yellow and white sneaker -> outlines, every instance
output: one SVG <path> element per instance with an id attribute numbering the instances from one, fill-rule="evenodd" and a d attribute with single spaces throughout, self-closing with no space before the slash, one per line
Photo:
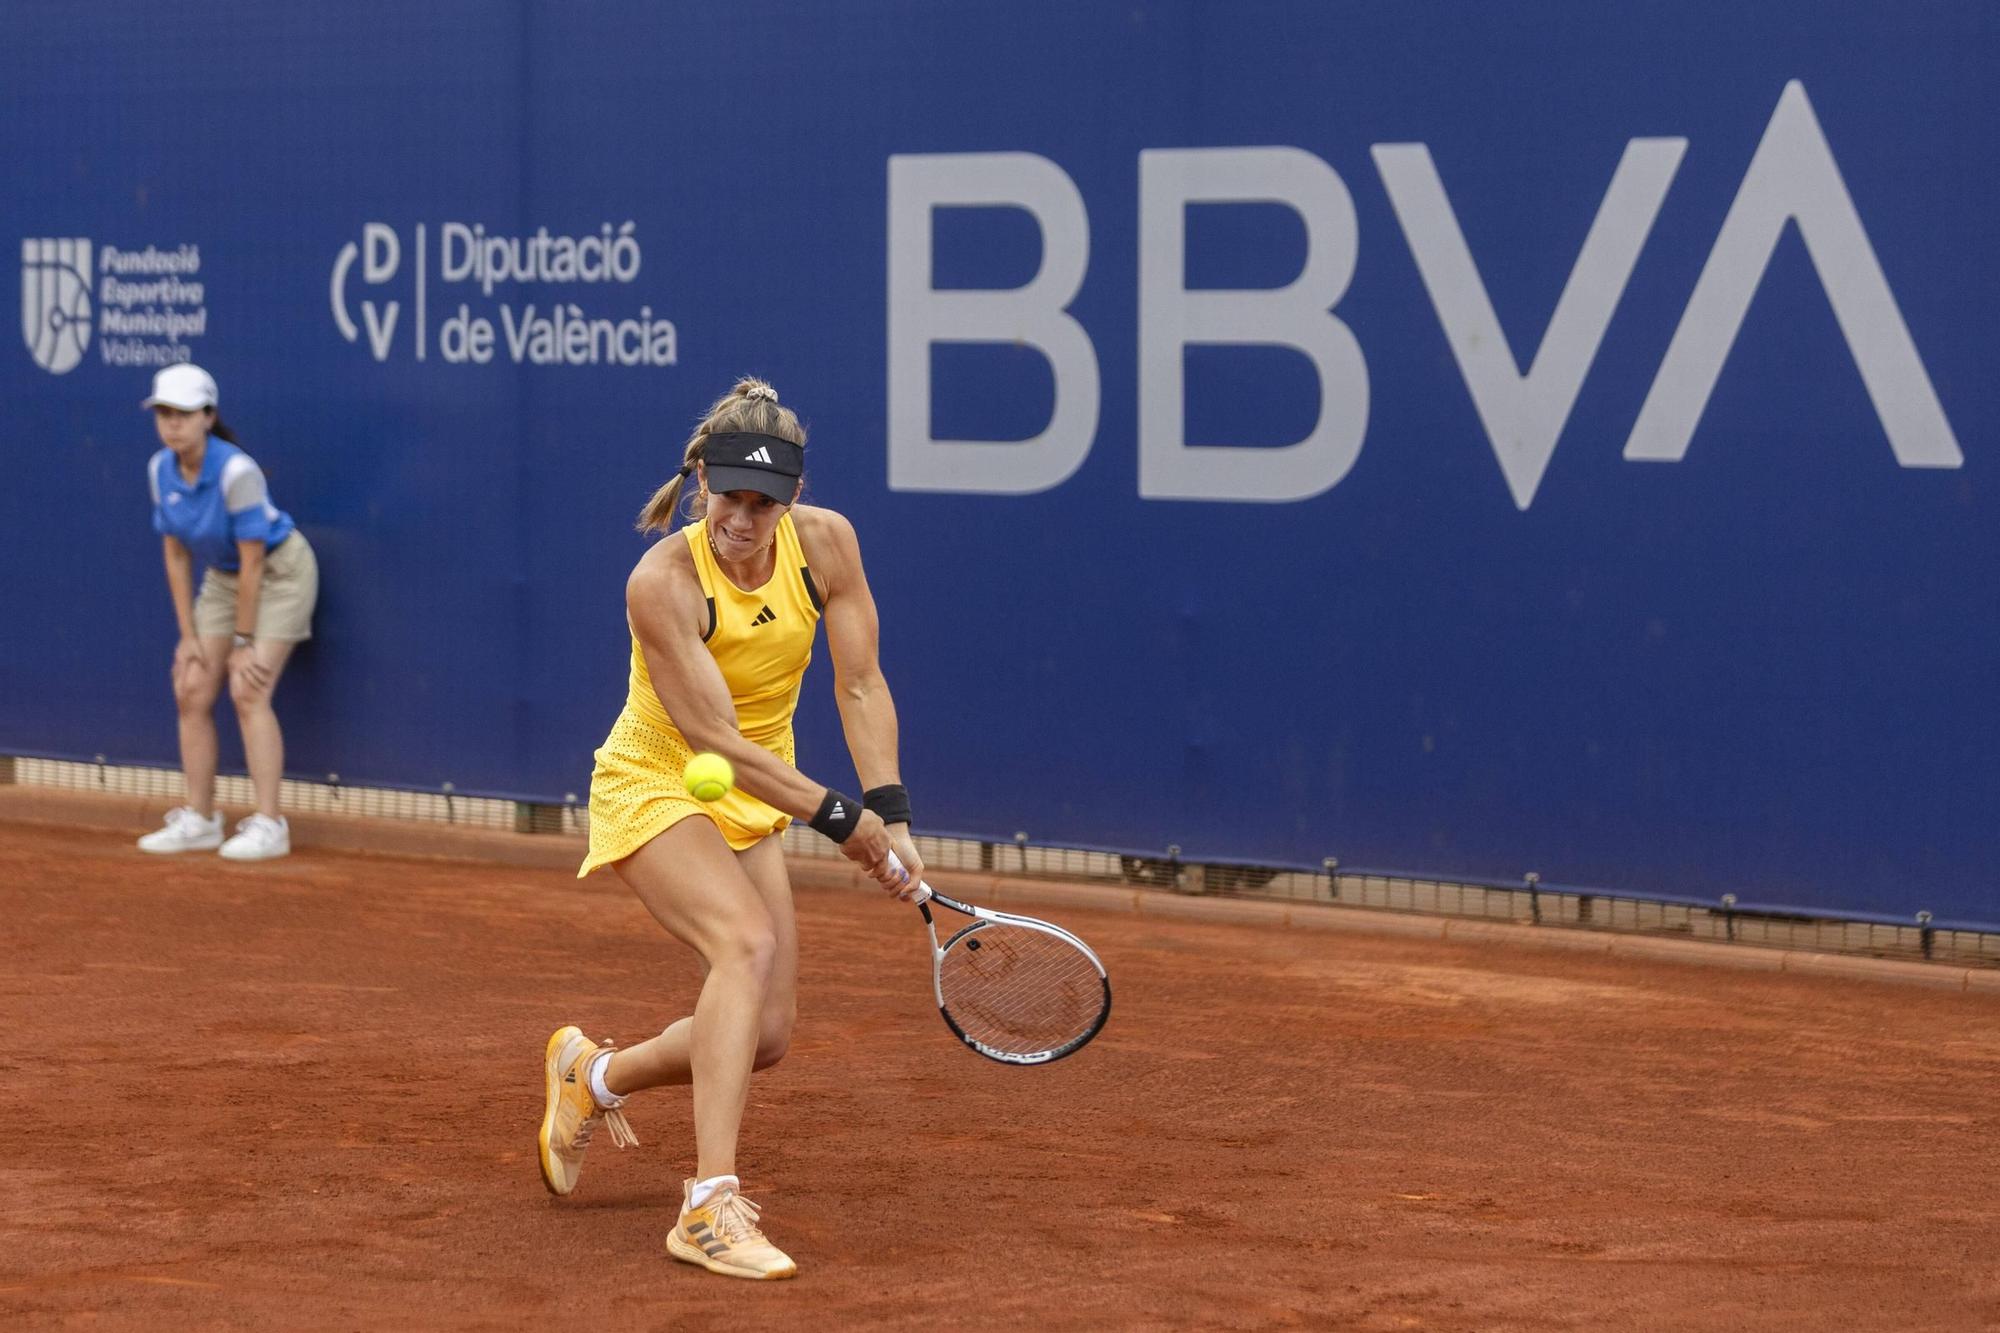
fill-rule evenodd
<path id="1" fill-rule="evenodd" d="M 696 1182 L 690 1179 L 684 1182 L 683 1205 L 676 1228 L 666 1237 L 665 1248 L 674 1259 L 699 1265 L 719 1274 L 749 1279 L 770 1280 L 793 1278 L 798 1270 L 793 1260 L 770 1244 L 759 1227 L 759 1208 L 728 1184 L 717 1190 L 698 1208 L 688 1206 Z"/>
<path id="2" fill-rule="evenodd" d="M 587 1075 L 590 1058 L 611 1044 L 593 1044 L 574 1025 L 558 1028 L 548 1040 L 545 1050 L 545 1111 L 539 1135 L 539 1155 L 542 1175 L 548 1189 L 559 1197 L 571 1193 L 576 1186 L 586 1148 L 599 1123 L 607 1124 L 614 1144 L 622 1148 L 639 1143 L 620 1109 L 625 1098 L 612 1105 L 601 1105 L 591 1091 Z"/>

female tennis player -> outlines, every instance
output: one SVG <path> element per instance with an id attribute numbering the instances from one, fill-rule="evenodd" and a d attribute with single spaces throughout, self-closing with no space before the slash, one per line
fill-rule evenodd
<path id="1" fill-rule="evenodd" d="M 159 854 L 218 849 L 226 859 L 259 860 L 285 856 L 290 852 L 289 827 L 279 808 L 283 739 L 270 699 L 295 645 L 308 637 L 319 584 L 315 554 L 289 514 L 272 505 L 263 473 L 217 414 L 218 395 L 214 378 L 196 365 L 181 363 L 159 370 L 143 406 L 151 410 L 162 446 L 147 465 L 155 531 L 161 535 L 167 582 L 180 631 L 170 676 L 177 705 L 186 804 L 168 812 L 163 827 L 139 839 L 140 849 Z M 214 798 L 218 743 L 213 710 L 225 677 L 237 715 L 257 808 L 226 841 Z M 192 577 L 196 559 L 206 567 L 197 597 Z"/>
<path id="2" fill-rule="evenodd" d="M 795 1022 L 798 936 L 779 834 L 794 818 L 805 819 L 892 893 L 908 898 L 921 880 L 923 866 L 909 835 L 910 803 L 898 775 L 896 712 L 877 661 L 878 621 L 851 524 L 829 509 L 798 505 L 806 432 L 767 383 L 746 378 L 713 406 L 687 443 L 680 472 L 658 490 L 639 518 L 642 532 L 667 532 L 690 477 L 697 489 L 682 539 L 657 542 L 638 563 L 625 589 L 632 642 L 628 700 L 596 758 L 590 794 L 590 848 L 579 875 L 609 864 L 666 930 L 699 954 L 706 976 L 693 1012 L 644 1043 L 621 1049 L 596 1045 L 575 1026 L 559 1027 L 545 1046 L 545 1110 L 538 1151 L 545 1184 L 558 1196 L 574 1190 L 589 1138 L 602 1122 L 620 1147 L 636 1142 L 621 1108 L 640 1089 L 691 1082 L 698 1163 L 665 1246 L 673 1257 L 734 1277 L 791 1278 L 797 1266 L 762 1235 L 758 1207 L 739 1192 L 736 1148 L 750 1074 L 783 1057 Z M 859 801 L 810 779 L 794 767 L 793 716 L 817 625 L 824 620 L 833 661 L 837 703 L 850 754 L 866 791 Z M 735 769 L 737 787 L 713 803 L 697 803 L 682 785 L 684 764 L 703 750 L 723 755 Z"/>

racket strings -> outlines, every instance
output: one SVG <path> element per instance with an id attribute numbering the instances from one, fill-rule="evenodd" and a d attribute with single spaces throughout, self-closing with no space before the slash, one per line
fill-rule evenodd
<path id="1" fill-rule="evenodd" d="M 947 952 L 940 966 L 939 983 L 945 1008 L 967 1035 L 995 1048 L 1025 1055 L 1056 1049 L 1084 1035 L 1096 1020 L 1103 1004 L 1104 988 L 1100 972 L 1084 953 L 1059 937 L 1035 929 L 991 924 L 965 937 Z"/>

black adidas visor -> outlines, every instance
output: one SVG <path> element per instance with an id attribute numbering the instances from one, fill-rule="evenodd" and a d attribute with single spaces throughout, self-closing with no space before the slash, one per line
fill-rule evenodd
<path id="1" fill-rule="evenodd" d="M 803 447 L 773 436 L 755 433 L 722 433 L 709 435 L 701 455 L 710 492 L 755 491 L 787 505 L 793 501 L 803 468 Z"/>

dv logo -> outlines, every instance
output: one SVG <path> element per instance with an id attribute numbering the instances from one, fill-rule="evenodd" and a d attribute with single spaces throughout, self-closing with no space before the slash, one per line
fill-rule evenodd
<path id="1" fill-rule="evenodd" d="M 22 245 L 22 327 L 27 346 L 37 365 L 53 374 L 64 374 L 79 364 L 90 341 L 93 313 L 91 302 L 92 242 L 84 238 L 24 238 Z"/>
<path id="2" fill-rule="evenodd" d="M 375 221 L 364 224 L 361 246 L 349 241 L 338 253 L 331 275 L 330 300 L 334 322 L 346 341 L 356 342 L 360 332 L 347 310 L 345 292 L 349 271 L 358 256 L 362 261 L 364 283 L 375 287 L 390 281 L 400 268 L 401 248 L 395 229 Z M 378 362 L 387 360 L 400 310 L 400 302 L 388 300 L 379 307 L 373 299 L 359 302 L 372 354 Z"/>

